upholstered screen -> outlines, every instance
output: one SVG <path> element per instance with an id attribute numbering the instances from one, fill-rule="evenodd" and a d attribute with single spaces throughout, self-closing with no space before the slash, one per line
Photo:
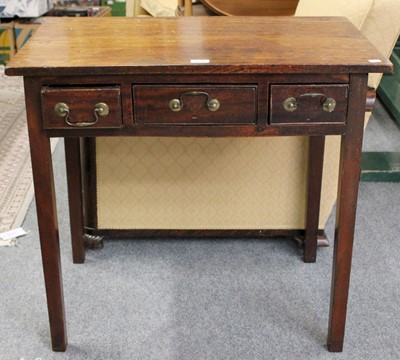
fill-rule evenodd
<path id="1" fill-rule="evenodd" d="M 106 229 L 299 229 L 305 228 L 306 188 L 308 139 L 301 137 L 267 138 L 248 139 L 244 138 L 210 139 L 149 137 L 145 138 L 102 138 L 97 141 L 97 181 L 98 227 Z M 337 169 L 339 155 L 338 136 L 327 137 L 322 194 L 320 228 L 324 227 L 335 200 L 338 174 Z"/>

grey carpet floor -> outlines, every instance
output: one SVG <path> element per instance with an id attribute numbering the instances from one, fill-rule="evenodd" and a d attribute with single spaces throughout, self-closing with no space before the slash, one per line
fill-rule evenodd
<path id="1" fill-rule="evenodd" d="M 326 344 L 332 259 L 332 247 L 319 249 L 317 264 L 303 264 L 300 250 L 292 241 L 278 239 L 264 240 L 251 239 L 237 240 L 115 240 L 106 242 L 104 250 L 88 252 L 85 265 L 72 264 L 69 236 L 65 176 L 62 145 L 55 151 L 55 167 L 59 212 L 60 234 L 69 345 L 66 353 L 53 353 L 51 349 L 34 202 L 30 207 L 23 227 L 31 233 L 19 239 L 18 246 L 0 251 L 0 360 L 67 359 L 158 359 L 162 360 L 233 359 L 372 359 L 400 359 L 400 243 L 400 183 L 361 183 L 359 201 L 347 326 L 344 353 L 336 354 L 327 353 Z M 375 134 L 387 125 L 394 144 L 400 143 L 398 130 L 391 122 L 380 119 L 381 125 L 370 122 L 365 143 L 367 150 L 386 150 L 387 141 L 377 141 Z M 331 215 L 326 229 L 329 237 L 333 237 L 334 219 Z"/>

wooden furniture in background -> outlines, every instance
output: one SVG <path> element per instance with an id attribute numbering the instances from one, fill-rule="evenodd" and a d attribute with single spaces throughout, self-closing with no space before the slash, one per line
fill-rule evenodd
<path id="1" fill-rule="evenodd" d="M 299 0 L 222 0 L 201 0 L 201 3 L 215 14 L 229 16 L 285 16 L 294 15 Z M 192 16 L 194 13 L 192 0 L 178 0 L 178 6 L 181 10 L 181 13 L 185 16 Z"/>
<path id="2" fill-rule="evenodd" d="M 104 136 L 233 137 L 286 136 L 310 136 L 310 164 L 305 261 L 314 261 L 322 167 L 322 156 L 311 156 L 314 148 L 323 148 L 325 135 L 341 135 L 341 153 L 328 343 L 329 351 L 342 351 L 344 335 L 355 220 L 368 72 L 390 72 L 393 66 L 344 18 L 303 18 L 192 17 L 142 19 L 104 18 L 47 19 L 30 42 L 25 46 L 6 69 L 6 75 L 24 75 L 27 115 L 39 228 L 53 350 L 65 351 L 67 346 L 56 203 L 49 137 L 64 137 L 67 151 L 67 166 L 74 261 L 83 262 L 85 258 L 82 235 L 83 222 L 80 151 L 80 138 Z M 247 33 L 252 33 L 252 42 L 247 41 Z M 124 29 L 124 38 L 115 38 Z M 334 49 L 335 56 L 327 56 Z"/>

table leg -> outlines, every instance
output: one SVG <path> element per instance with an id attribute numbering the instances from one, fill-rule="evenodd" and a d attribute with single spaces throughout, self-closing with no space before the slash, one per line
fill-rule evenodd
<path id="1" fill-rule="evenodd" d="M 308 170 L 307 215 L 304 243 L 304 262 L 311 263 L 316 261 L 318 238 L 318 230 L 321 193 L 323 166 L 325 140 L 325 136 L 309 136 Z"/>
<path id="2" fill-rule="evenodd" d="M 40 94 L 41 84 L 30 78 L 25 78 L 26 109 L 27 114 L 32 166 L 40 241 L 49 317 L 52 343 L 52 347 L 54 351 L 65 351 L 67 346 L 62 278 L 57 214 L 50 141 L 43 128 L 42 123 L 41 103 Z"/>
<path id="3" fill-rule="evenodd" d="M 340 352 L 343 348 L 349 285 L 356 213 L 358 190 L 360 174 L 362 140 L 363 136 L 364 112 L 367 84 L 367 76 L 363 74 L 351 75 L 348 113 L 346 134 L 342 136 L 341 147 L 336 223 L 334 246 L 331 299 L 328 341 L 328 350 L 334 352 Z"/>
<path id="4" fill-rule="evenodd" d="M 73 263 L 84 263 L 85 259 L 84 236 L 84 225 L 83 204 L 82 181 L 81 161 L 80 142 L 79 138 L 64 138 L 65 150 L 65 154 L 67 174 L 68 192 L 69 206 L 71 239 L 72 243 Z"/>

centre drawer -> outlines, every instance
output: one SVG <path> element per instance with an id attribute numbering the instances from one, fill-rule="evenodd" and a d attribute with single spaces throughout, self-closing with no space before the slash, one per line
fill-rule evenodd
<path id="1" fill-rule="evenodd" d="M 167 125 L 243 125 L 255 124 L 256 120 L 257 106 L 257 86 L 253 85 L 246 85 L 234 86 L 224 85 L 178 86 L 156 85 L 135 85 L 133 89 L 135 122 L 138 124 Z"/>

